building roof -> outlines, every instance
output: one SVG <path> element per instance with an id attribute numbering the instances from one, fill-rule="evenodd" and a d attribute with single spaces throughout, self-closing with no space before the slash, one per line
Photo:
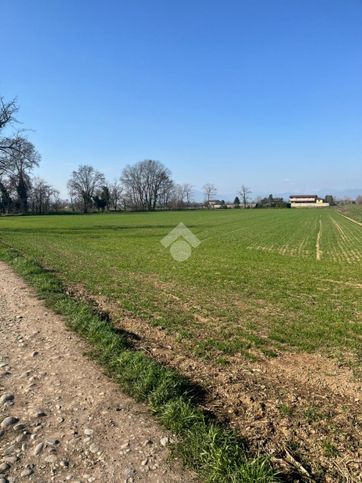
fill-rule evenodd
<path id="1" fill-rule="evenodd" d="M 291 195 L 290 198 L 318 198 L 318 195 Z"/>

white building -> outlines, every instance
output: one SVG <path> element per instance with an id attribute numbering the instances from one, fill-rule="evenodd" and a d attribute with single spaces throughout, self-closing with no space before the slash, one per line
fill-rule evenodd
<path id="1" fill-rule="evenodd" d="M 326 203 L 324 199 L 320 198 L 316 195 L 292 195 L 289 199 L 291 207 L 293 208 L 320 207 L 328 207 L 330 203 Z"/>

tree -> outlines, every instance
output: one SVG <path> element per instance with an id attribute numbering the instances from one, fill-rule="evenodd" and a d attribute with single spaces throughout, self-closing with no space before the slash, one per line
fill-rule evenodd
<path id="1" fill-rule="evenodd" d="M 105 184 L 105 179 L 103 174 L 96 170 L 92 166 L 86 165 L 81 165 L 77 170 L 72 172 L 71 178 L 68 182 L 68 190 L 71 197 L 73 200 L 80 202 L 83 212 L 86 213 L 91 209 L 93 203 L 93 199 L 97 191 L 102 189 Z"/>
<path id="2" fill-rule="evenodd" d="M 163 208 L 174 208 L 175 206 L 175 194 L 177 190 L 177 185 L 175 185 L 173 181 L 170 177 L 169 179 L 165 181 L 162 185 L 162 186 L 158 199 L 158 205 Z"/>
<path id="3" fill-rule="evenodd" d="M 102 187 L 101 196 L 100 194 L 101 199 L 104 203 L 105 208 L 108 212 L 109 211 L 111 198 L 109 187 L 106 185 Z"/>
<path id="4" fill-rule="evenodd" d="M 137 163 L 133 166 L 129 165 L 124 169 L 121 177 L 121 181 L 125 191 L 125 195 L 127 202 L 132 208 L 146 210 L 150 211 L 155 210 L 158 204 L 160 196 L 165 194 L 164 191 L 169 188 L 171 180 L 171 173 L 162 163 L 152 160 L 145 160 Z"/>
<path id="5" fill-rule="evenodd" d="M 357 195 L 356 202 L 358 205 L 362 205 L 362 195 L 359 195 L 358 197 Z"/>
<path id="6" fill-rule="evenodd" d="M 8 171 L 11 155 L 19 149 L 17 142 L 18 134 L 14 137 L 4 137 L 0 136 L 0 176 Z M 17 102 L 14 100 L 6 102 L 3 97 L 0 97 L 0 135 L 5 128 L 10 126 L 16 122 L 15 114 L 18 110 Z"/>
<path id="7" fill-rule="evenodd" d="M 291 205 L 287 202 L 283 200 L 285 199 L 278 197 L 274 197 L 271 193 L 268 197 L 262 198 L 258 198 L 256 205 L 256 208 L 289 208 L 290 206 Z"/>
<path id="8" fill-rule="evenodd" d="M 97 210 L 101 210 L 104 212 L 105 210 L 109 211 L 110 203 L 110 191 L 108 187 L 109 186 L 103 186 L 101 190 L 97 192 L 93 199 L 95 207 Z"/>
<path id="9" fill-rule="evenodd" d="M 15 187 L 17 194 L 17 202 L 19 211 L 26 214 L 28 210 L 28 200 L 31 184 L 30 174 L 34 167 L 38 166 L 40 161 L 40 156 L 33 144 L 24 137 L 18 136 L 14 141 L 12 152 L 7 152 L 6 171 Z"/>
<path id="10" fill-rule="evenodd" d="M 5 184 L 4 182 L 0 181 L 0 207 L 1 213 L 5 214 L 9 213 L 11 209 L 13 204 L 13 199 L 12 201 L 10 187 Z"/>
<path id="11" fill-rule="evenodd" d="M 106 204 L 105 200 L 101 198 L 101 196 L 97 194 L 93 198 L 94 206 L 98 211 L 100 210 L 104 212 L 105 208 L 106 208 Z"/>
<path id="12" fill-rule="evenodd" d="M 331 195 L 326 195 L 325 197 L 325 201 L 327 204 L 328 202 L 330 206 L 335 206 L 336 204 L 334 197 Z"/>
<path id="13" fill-rule="evenodd" d="M 173 184 L 172 182 L 172 186 L 170 186 L 169 196 L 167 201 L 166 206 L 170 205 L 170 207 L 178 209 L 190 204 L 191 203 L 192 189 L 191 185 L 187 184 Z"/>
<path id="14" fill-rule="evenodd" d="M 0 131 L 8 125 L 16 121 L 15 117 L 15 113 L 18 111 L 18 107 L 15 99 L 11 101 L 7 102 L 3 97 L 0 97 Z"/>
<path id="15" fill-rule="evenodd" d="M 210 200 L 217 195 L 217 190 L 214 184 L 208 183 L 203 186 L 203 190 L 205 197 L 206 204 L 209 205 Z"/>
<path id="16" fill-rule="evenodd" d="M 30 174 L 34 167 L 39 165 L 40 156 L 31 142 L 18 132 L 16 135 L 4 137 L 2 131 L 17 122 L 15 116 L 18 110 L 17 100 L 5 101 L 3 97 L 0 97 L 0 184 L 2 210 L 8 212 L 11 206 L 16 208 L 21 212 L 26 213 L 28 210 L 28 199 L 31 186 Z M 15 192 L 16 201 L 11 199 L 10 192 Z"/>
<path id="17" fill-rule="evenodd" d="M 109 185 L 110 197 L 110 206 L 116 211 L 118 210 L 121 204 L 123 189 L 122 185 L 116 180 L 114 182 Z"/>
<path id="18" fill-rule="evenodd" d="M 240 200 L 238 196 L 236 196 L 233 203 L 236 208 L 239 208 L 240 206 Z"/>
<path id="19" fill-rule="evenodd" d="M 242 185 L 239 193 L 242 199 L 244 209 L 245 207 L 246 209 L 249 200 L 248 197 L 248 195 L 252 193 L 250 189 L 244 185 Z"/>
<path id="20" fill-rule="evenodd" d="M 45 181 L 39 178 L 33 178 L 31 185 L 32 185 L 30 195 L 30 208 L 33 213 L 42 214 L 49 212 L 51 210 L 52 204 L 56 204 L 58 200 L 59 192 Z"/>
<path id="21" fill-rule="evenodd" d="M 192 202 L 193 192 L 193 188 L 191 184 L 185 183 L 182 186 L 183 193 L 184 199 L 187 205 L 190 205 Z"/>

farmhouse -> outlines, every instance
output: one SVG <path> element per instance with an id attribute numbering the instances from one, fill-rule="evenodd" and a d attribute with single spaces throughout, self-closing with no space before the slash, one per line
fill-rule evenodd
<path id="1" fill-rule="evenodd" d="M 328 207 L 329 203 L 325 202 L 325 200 L 321 198 L 316 195 L 292 195 L 289 199 L 291 207 L 293 208 L 306 207 Z"/>
<path id="2" fill-rule="evenodd" d="M 208 207 L 210 208 L 219 209 L 223 207 L 224 203 L 223 201 L 214 199 L 216 200 L 209 200 L 208 203 Z"/>

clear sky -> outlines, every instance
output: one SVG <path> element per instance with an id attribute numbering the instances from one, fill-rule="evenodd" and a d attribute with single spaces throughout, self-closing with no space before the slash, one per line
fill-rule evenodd
<path id="1" fill-rule="evenodd" d="M 19 117 L 26 127 L 35 130 L 28 134 L 43 156 L 42 167 L 36 172 L 66 193 L 66 181 L 71 171 L 81 164 L 91 164 L 103 171 L 111 179 L 118 177 L 126 164 L 147 158 L 156 159 L 168 166 L 178 182 L 189 182 L 199 190 L 205 182 L 213 182 L 222 194 L 234 194 L 242 183 L 250 186 L 254 193 L 362 188 L 362 0 L 0 0 L 1 33 L 0 76 L 0 94 L 9 98 L 17 96 L 21 107 Z"/>

